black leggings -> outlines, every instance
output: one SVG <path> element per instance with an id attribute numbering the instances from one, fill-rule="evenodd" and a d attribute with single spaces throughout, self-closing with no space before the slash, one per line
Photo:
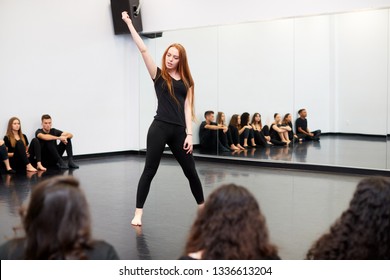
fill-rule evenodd
<path id="1" fill-rule="evenodd" d="M 184 127 L 156 120 L 154 120 L 149 129 L 147 137 L 147 145 L 146 160 L 144 169 L 138 184 L 136 206 L 138 208 L 143 208 L 150 189 L 151 182 L 155 175 L 159 166 L 160 161 L 166 144 L 169 146 L 172 152 L 182 169 L 190 184 L 191 191 L 198 204 L 202 204 L 204 201 L 202 186 L 195 167 L 195 162 L 192 154 L 187 154 L 183 147 L 186 136 Z"/>
<path id="2" fill-rule="evenodd" d="M 42 151 L 42 160 L 43 164 L 48 166 L 52 166 L 61 161 L 62 160 L 62 156 L 66 150 L 68 160 L 73 160 L 73 154 L 72 141 L 71 139 L 67 139 L 67 144 L 62 143 L 61 141 L 58 145 L 56 140 L 51 140 L 47 141 L 43 140 L 40 140 L 40 147 Z"/>
<path id="3" fill-rule="evenodd" d="M 31 142 L 28 149 L 28 152 L 30 156 L 28 157 L 26 153 L 26 148 L 24 144 L 21 140 L 17 141 L 16 142 L 15 147 L 14 154 L 12 158 L 10 158 L 10 163 L 12 167 L 18 169 L 23 168 L 27 165 L 33 162 L 40 162 L 41 160 L 41 150 L 40 145 L 38 139 L 34 138 Z"/>

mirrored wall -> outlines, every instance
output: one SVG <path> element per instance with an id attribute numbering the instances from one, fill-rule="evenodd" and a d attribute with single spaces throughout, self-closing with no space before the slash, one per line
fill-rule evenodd
<path id="1" fill-rule="evenodd" d="M 198 132 L 206 110 L 212 110 L 216 119 L 218 111 L 225 113 L 227 125 L 233 115 L 248 112 L 251 120 L 254 113 L 260 113 L 263 126 L 273 124 L 275 112 L 283 116 L 289 112 L 295 124 L 298 110 L 304 107 L 307 111 L 308 127 L 312 130 L 322 129 L 321 140 L 297 142 L 286 146 L 258 147 L 241 151 L 222 151 L 217 148 L 217 138 L 214 151 L 196 149 L 195 154 L 210 157 L 224 157 L 233 159 L 271 161 L 355 167 L 374 169 L 390 169 L 389 145 L 386 138 L 390 131 L 389 110 L 389 52 L 390 24 L 389 9 L 369 11 L 286 19 L 165 32 L 161 38 L 147 40 L 147 45 L 160 66 L 163 51 L 173 42 L 181 43 L 186 48 L 192 74 L 195 81 L 195 104 L 197 121 L 194 125 L 194 144 L 199 144 Z M 140 137 L 141 149 L 146 149 L 146 133 L 155 113 L 157 104 L 152 82 L 143 64 L 140 65 Z"/>

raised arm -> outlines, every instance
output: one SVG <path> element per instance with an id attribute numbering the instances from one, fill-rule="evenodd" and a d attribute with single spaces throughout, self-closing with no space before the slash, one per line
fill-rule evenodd
<path id="1" fill-rule="evenodd" d="M 128 14 L 129 13 L 125 11 L 123 12 L 122 13 L 122 18 L 123 20 L 127 25 L 130 31 L 132 37 L 143 58 L 145 64 L 150 75 L 152 79 L 155 79 L 157 71 L 157 67 L 154 61 L 147 48 L 142 39 L 138 33 L 135 29 L 130 18 Z"/>

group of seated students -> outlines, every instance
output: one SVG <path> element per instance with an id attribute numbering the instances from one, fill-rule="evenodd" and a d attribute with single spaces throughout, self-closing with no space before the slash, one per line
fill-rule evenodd
<path id="1" fill-rule="evenodd" d="M 72 142 L 73 134 L 52 128 L 52 120 L 50 115 L 45 114 L 41 117 L 42 127 L 36 130 L 34 139 L 29 142 L 28 138 L 22 131 L 21 122 L 19 118 L 13 117 L 9 120 L 6 133 L 3 140 L 0 140 L 0 160 L 4 162 L 7 174 L 14 174 L 18 170 L 24 170 L 28 172 L 46 171 L 48 167 L 56 166 L 62 169 L 74 168 L 79 168 L 73 160 L 73 153 Z M 66 150 L 68 158 L 68 164 L 65 163 L 62 156 Z"/>
<path id="2" fill-rule="evenodd" d="M 246 112 L 240 115 L 234 114 L 231 118 L 229 124 L 227 124 L 224 112 L 218 112 L 215 123 L 215 116 L 213 111 L 206 111 L 204 114 L 205 120 L 201 123 L 199 131 L 200 147 L 206 151 L 212 151 L 225 152 L 243 150 L 260 146 L 265 147 L 274 145 L 277 146 L 285 146 L 295 141 L 301 142 L 305 140 L 310 141 L 320 141 L 321 130 L 311 131 L 308 127 L 307 118 L 307 112 L 305 108 L 298 111 L 299 116 L 296 120 L 295 125 L 296 130 L 294 131 L 292 123 L 292 116 L 289 112 L 282 118 L 280 114 L 274 113 L 274 121 L 270 126 L 262 124 L 261 115 L 255 112 L 252 117 Z"/>
<path id="3" fill-rule="evenodd" d="M 86 198 L 77 180 L 69 176 L 57 176 L 43 181 L 33 188 L 29 205 L 25 210 L 20 211 L 25 236 L 12 239 L 0 246 L 0 260 L 15 259 L 119 259 L 117 252 L 109 243 L 92 239 L 90 215 Z M 277 247 L 271 241 L 265 218 L 256 199 L 246 188 L 231 183 L 218 188 L 211 193 L 205 203 L 204 207 L 200 208 L 191 228 L 180 260 L 280 260 Z M 390 179 L 383 177 L 370 177 L 362 180 L 358 185 L 349 206 L 331 227 L 329 231 L 312 244 L 306 255 L 306 259 L 315 260 L 362 260 L 377 259 L 388 260 L 390 256 Z"/>

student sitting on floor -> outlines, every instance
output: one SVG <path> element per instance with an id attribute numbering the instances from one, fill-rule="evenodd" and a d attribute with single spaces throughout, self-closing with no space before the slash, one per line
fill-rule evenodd
<path id="1" fill-rule="evenodd" d="M 254 135 L 253 128 L 250 123 L 250 115 L 248 112 L 244 112 L 241 116 L 241 120 L 239 132 L 240 138 L 240 144 L 245 148 L 249 148 L 249 142 L 251 147 L 256 147 L 257 145 L 256 146 Z"/>
<path id="2" fill-rule="evenodd" d="M 288 139 L 291 141 L 298 140 L 298 136 L 294 133 L 293 129 L 292 120 L 292 115 L 290 113 L 286 113 L 288 114 L 285 114 L 284 118 L 283 118 L 281 126 L 285 127 L 289 127 L 291 129 L 289 130 L 288 131 Z"/>
<path id="3" fill-rule="evenodd" d="M 245 188 L 232 184 L 228 184 L 220 187 L 213 192 L 206 201 L 204 207 L 198 211 L 198 215 L 190 231 L 184 254 L 180 259 L 219 260 L 271 260 L 280 259 L 278 255 L 276 247 L 270 243 L 268 232 L 265 219 L 260 210 L 258 203 L 251 193 Z"/>
<path id="4" fill-rule="evenodd" d="M 253 133 L 255 141 L 256 144 L 260 146 L 264 146 L 264 147 L 272 145 L 271 141 L 270 143 L 271 138 L 269 135 L 269 130 L 267 124 L 263 127 L 261 119 L 261 115 L 258 113 L 254 113 L 251 121 L 251 125 L 253 129 Z M 263 134 L 266 133 L 267 135 Z"/>
<path id="5" fill-rule="evenodd" d="M 270 129 L 271 142 L 275 145 L 279 146 L 283 146 L 287 145 L 291 142 L 289 139 L 288 133 L 291 128 L 287 126 L 282 126 L 280 114 L 276 113 L 274 115 L 274 122 L 271 124 Z"/>
<path id="6" fill-rule="evenodd" d="M 307 254 L 307 259 L 326 260 L 390 260 L 390 179 L 383 177 L 373 177 L 371 178 L 363 179 L 358 185 L 348 209 L 342 213 L 341 217 L 331 226 L 330 231 L 317 240 Z"/>
<path id="7" fill-rule="evenodd" d="M 118 255 L 113 247 L 104 241 L 96 241 L 91 238 L 91 228 L 90 215 L 86 199 L 83 193 L 79 187 L 79 182 L 72 177 L 54 177 L 44 181 L 33 188 L 29 205 L 26 211 L 21 211 L 21 215 L 25 237 L 12 239 L 4 244 L 0 247 L 0 259 L 5 260 L 20 260 L 24 259 L 47 260 L 85 259 L 100 260 L 118 259 Z"/>
<path id="8" fill-rule="evenodd" d="M 213 111 L 206 111 L 204 114 L 205 120 L 201 123 L 199 131 L 200 147 L 201 145 L 202 150 L 213 152 L 228 152 L 230 151 L 229 147 L 223 145 L 218 136 L 218 130 L 227 131 L 227 127 L 219 126 L 214 121 L 215 117 Z"/>
<path id="9" fill-rule="evenodd" d="M 218 112 L 217 117 L 217 125 L 223 129 L 218 129 L 218 136 L 220 141 L 224 147 L 229 147 L 232 151 L 236 151 L 241 149 L 235 145 L 234 145 L 231 132 L 227 124 L 226 123 L 226 117 L 224 113 L 222 112 Z"/>
<path id="10" fill-rule="evenodd" d="M 299 109 L 298 113 L 300 117 L 296 120 L 296 133 L 299 139 L 318 141 L 320 140 L 321 130 L 311 131 L 308 127 L 307 117 L 307 113 L 306 109 Z"/>

